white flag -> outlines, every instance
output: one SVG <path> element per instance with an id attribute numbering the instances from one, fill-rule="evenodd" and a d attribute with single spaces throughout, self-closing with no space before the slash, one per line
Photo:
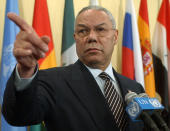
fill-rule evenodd
<path id="1" fill-rule="evenodd" d="M 98 0 L 90 0 L 89 6 L 90 5 L 99 5 L 99 4 Z"/>

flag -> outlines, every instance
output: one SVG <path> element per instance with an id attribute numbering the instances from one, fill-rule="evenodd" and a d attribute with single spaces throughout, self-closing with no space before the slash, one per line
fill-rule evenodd
<path id="1" fill-rule="evenodd" d="M 144 88 L 144 79 L 143 68 L 141 52 L 139 37 L 138 31 L 136 18 L 134 6 L 132 0 L 127 0 L 126 3 L 126 10 L 124 22 L 123 39 L 123 41 L 122 46 L 123 44 L 122 51 L 122 75 L 123 75 L 130 78 L 130 79 L 135 80 L 141 84 Z"/>
<path id="2" fill-rule="evenodd" d="M 49 50 L 46 54 L 46 57 L 42 59 L 41 59 L 38 61 L 40 69 L 45 69 L 53 67 L 56 67 L 57 63 L 56 65 L 56 58 L 54 46 L 52 36 L 50 24 L 50 21 L 48 12 L 47 1 L 45 0 L 35 0 L 34 10 L 33 23 L 33 27 L 39 36 L 41 36 L 46 35 L 50 37 L 50 41 L 48 45 Z"/>
<path id="3" fill-rule="evenodd" d="M 7 81 L 9 78 L 16 64 L 16 61 L 14 57 L 12 52 L 16 35 L 19 31 L 19 29 L 13 22 L 8 19 L 7 14 L 9 12 L 14 12 L 19 15 L 18 2 L 18 0 L 7 0 L 6 3 L 5 21 L 4 30 L 4 35 L 2 49 L 1 67 L 0 72 L 0 103 L 2 106 L 4 92 L 6 85 Z M 26 127 L 15 127 L 8 124 L 4 118 L 2 114 L 1 116 L 1 131 L 26 131 Z"/>
<path id="4" fill-rule="evenodd" d="M 150 35 L 149 26 L 148 13 L 147 4 L 147 0 L 141 0 L 139 11 L 138 24 L 140 39 L 142 53 L 143 65 L 144 72 L 145 88 L 146 93 L 150 96 L 148 97 L 155 97 L 155 82 L 154 73 L 153 62 L 151 46 Z"/>
<path id="5" fill-rule="evenodd" d="M 170 62 L 170 57 L 168 60 L 168 58 L 170 55 L 170 16 L 170 11 L 169 4 L 170 4 L 168 0 L 163 0 L 158 15 L 154 33 L 152 41 L 152 49 L 154 61 L 155 78 L 156 86 L 156 90 L 160 95 L 162 99 L 162 102 L 168 112 L 168 72 L 170 69 L 168 66 L 170 67 L 169 63 L 167 62 Z M 170 83 L 170 80 L 169 81 Z M 170 93 L 170 90 L 169 91 Z"/>
<path id="6" fill-rule="evenodd" d="M 42 122 L 41 124 L 30 126 L 28 129 L 28 131 L 46 131 L 45 124 L 44 126 Z"/>
<path id="7" fill-rule="evenodd" d="M 90 0 L 89 2 L 90 4 L 88 5 L 99 5 L 99 4 L 98 0 Z"/>
<path id="8" fill-rule="evenodd" d="M 62 64 L 63 66 L 71 64 L 75 62 L 78 58 L 76 52 L 76 45 L 73 37 L 74 31 L 74 19 L 75 21 L 74 13 L 73 0 L 65 0 L 64 17 L 63 22 L 63 26 L 62 43 L 62 52 L 61 50 L 62 56 Z"/>
<path id="9" fill-rule="evenodd" d="M 56 61 L 55 51 L 53 43 L 51 28 L 50 24 L 50 20 L 48 10 L 47 1 L 45 0 L 35 0 L 34 10 L 33 23 L 33 27 L 39 36 L 41 36 L 46 35 L 50 37 L 50 41 L 48 45 L 49 50 L 46 54 L 46 57 L 38 61 L 39 65 L 39 69 L 45 69 L 57 66 Z M 46 130 L 43 123 L 38 125 L 34 125 L 30 127 L 30 131 L 44 131 Z"/>

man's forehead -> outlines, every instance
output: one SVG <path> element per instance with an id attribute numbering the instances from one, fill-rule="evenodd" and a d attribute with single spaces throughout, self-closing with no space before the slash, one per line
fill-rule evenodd
<path id="1" fill-rule="evenodd" d="M 83 12 L 80 14 L 79 15 L 76 20 L 76 25 L 81 24 L 88 24 L 88 23 L 96 25 L 101 25 L 99 24 L 103 25 L 109 23 L 107 22 L 111 23 L 111 22 L 108 15 L 103 11 L 99 10 L 90 9 L 88 10 L 87 10 Z"/>
<path id="2" fill-rule="evenodd" d="M 102 16 L 108 17 L 108 16 L 104 11 L 100 10 L 93 9 L 90 9 L 86 10 L 80 14 L 78 14 L 80 15 L 76 17 L 79 18 L 89 16 L 95 16 L 96 15 L 96 17 L 100 17 L 98 16 L 97 15 L 97 14 L 101 14 L 99 15 Z"/>

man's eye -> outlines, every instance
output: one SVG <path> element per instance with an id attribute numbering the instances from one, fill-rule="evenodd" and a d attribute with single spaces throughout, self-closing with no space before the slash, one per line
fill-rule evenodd
<path id="1" fill-rule="evenodd" d="M 85 29 L 82 29 L 77 32 L 79 33 L 85 33 L 89 32 Z"/>
<path id="2" fill-rule="evenodd" d="M 105 31 L 105 29 L 103 28 L 97 28 L 96 31 L 99 32 Z"/>

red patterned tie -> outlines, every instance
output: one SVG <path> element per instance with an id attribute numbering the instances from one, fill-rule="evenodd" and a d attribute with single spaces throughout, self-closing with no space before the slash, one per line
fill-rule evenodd
<path id="1" fill-rule="evenodd" d="M 111 80 L 110 81 L 110 77 L 104 72 L 103 72 L 98 76 L 101 78 L 104 80 L 105 80 L 104 92 L 105 96 L 106 99 L 110 109 L 113 114 L 115 120 L 118 127 L 119 127 L 120 131 L 126 130 L 125 129 L 127 123 L 126 120 L 127 116 L 126 115 L 123 101 L 118 93 L 114 87 L 114 86 Z"/>

